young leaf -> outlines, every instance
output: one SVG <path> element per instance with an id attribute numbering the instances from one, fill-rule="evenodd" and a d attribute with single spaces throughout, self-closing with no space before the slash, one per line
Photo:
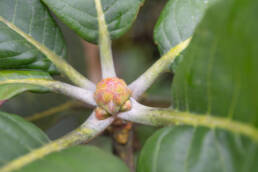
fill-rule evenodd
<path id="1" fill-rule="evenodd" d="M 97 14 L 95 6 L 94 0 L 76 0 L 72 1 L 68 0 L 42 0 L 59 18 L 82 37 L 88 41 L 95 43 L 99 42 L 98 41 L 98 27 Z M 114 39 L 119 37 L 127 31 L 130 27 L 135 19 L 137 15 L 141 5 L 142 5 L 144 0 L 102 0 L 102 5 L 106 21 L 111 38 Z"/>
<path id="2" fill-rule="evenodd" d="M 25 154 L 41 146 L 49 141 L 46 135 L 39 129 L 32 124 L 26 121 L 20 117 L 15 115 L 5 113 L 0 111 L 0 163 L 0 167 L 7 164 L 8 162 Z"/>
<path id="3" fill-rule="evenodd" d="M 92 172 L 129 172 L 129 170 L 123 162 L 119 159 L 110 154 L 103 151 L 95 147 L 91 146 L 74 146 L 76 147 L 69 148 L 60 152 L 53 153 L 47 156 L 42 160 L 38 160 L 28 165 L 17 171 L 18 172 L 35 172 L 33 171 L 42 172 L 54 172 L 58 171 L 67 172 L 75 171 Z"/>
<path id="4" fill-rule="evenodd" d="M 217 0 L 201 0 L 203 1 L 197 0 L 169 0 L 161 14 L 155 27 L 154 34 L 154 38 L 160 50 L 161 54 L 165 54 L 167 52 L 172 48 L 192 36 L 196 26 L 199 22 L 204 14 L 206 9 L 210 4 Z"/>
<path id="5" fill-rule="evenodd" d="M 15 83 L 16 82 L 10 83 L 10 81 L 16 80 L 29 79 L 33 80 L 38 79 L 51 80 L 51 78 L 49 74 L 45 72 L 37 71 L 24 71 L 6 70 L 2 70 L 4 71 L 0 71 L 0 101 L 6 100 L 11 98 L 23 92 L 28 91 L 38 91 L 36 92 L 43 91 L 47 91 L 49 90 L 45 87 L 40 86 L 33 84 Z"/>
<path id="6" fill-rule="evenodd" d="M 31 36 L 36 40 L 47 47 L 54 52 L 62 57 L 65 56 L 66 52 L 65 44 L 61 33 L 59 29 L 46 8 L 39 0 L 24 0 L 20 1 L 14 0 L 2 0 L 0 3 L 0 17 L 2 17 L 6 20 L 13 24 L 24 32 Z M 56 73 L 57 72 L 53 64 L 38 50 L 24 38 L 14 31 L 9 28 L 6 24 L 0 21 L 0 69 L 35 69 L 45 71 L 52 73 Z"/>
<path id="7" fill-rule="evenodd" d="M 201 127 L 177 126 L 179 127 L 172 127 L 164 128 L 155 133 L 147 142 L 142 151 L 138 160 L 137 172 L 181 172 L 185 171 L 192 172 L 245 172 L 258 171 L 258 167 L 257 163 L 258 157 L 258 148 L 257 143 L 239 135 L 236 135 L 226 131 L 217 129 L 212 129 Z"/>

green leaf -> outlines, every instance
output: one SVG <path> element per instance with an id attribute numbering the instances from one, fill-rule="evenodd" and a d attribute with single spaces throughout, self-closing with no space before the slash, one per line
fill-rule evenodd
<path id="1" fill-rule="evenodd" d="M 208 9 L 205 16 L 196 30 L 191 43 L 185 52 L 184 57 L 177 69 L 172 87 L 174 107 L 179 111 L 188 113 L 189 111 L 194 116 L 195 113 L 224 119 L 225 123 L 232 121 L 241 123 L 253 128 L 254 133 L 258 131 L 258 92 L 257 88 L 258 82 L 258 57 L 258 44 L 257 40 L 258 30 L 257 15 L 258 17 L 258 0 L 229 0 L 227 1 L 221 1 Z M 209 128 L 197 126 L 193 127 L 188 127 L 184 126 L 164 129 L 155 134 L 147 143 L 142 152 L 139 162 L 138 171 L 142 171 L 146 172 L 153 171 L 171 172 L 175 171 L 204 172 L 215 172 L 222 171 L 227 172 L 258 171 L 258 147 L 257 139 L 250 137 L 247 138 L 237 132 L 232 132 L 214 128 L 211 120 Z"/>
<path id="2" fill-rule="evenodd" d="M 10 161 L 31 151 L 41 146 L 49 141 L 46 135 L 39 129 L 32 124 L 26 121 L 20 117 L 15 115 L 5 113 L 0 111 L 0 163 L 0 167 L 6 164 Z"/>
<path id="3" fill-rule="evenodd" d="M 231 0 L 217 4 L 207 12 L 207 14 L 197 30 L 190 45 L 186 51 L 183 61 L 178 66 L 172 89 L 175 107 L 182 111 L 189 111 L 201 114 L 208 114 L 216 116 L 223 117 L 249 124 L 254 127 L 258 127 L 258 89 L 257 91 L 258 79 L 257 75 L 258 71 L 258 48 L 258 44 L 257 40 L 258 30 L 257 15 L 258 1 L 254 0 Z"/>
<path id="4" fill-rule="evenodd" d="M 200 21 L 205 12 L 206 8 L 216 0 L 169 0 L 161 14 L 155 27 L 154 34 L 154 38 L 160 50 L 161 54 L 165 54 L 167 52 L 172 48 L 190 37 L 191 37 L 197 25 Z"/>
<path id="5" fill-rule="evenodd" d="M 123 162 L 119 159 L 110 154 L 103 151 L 95 147 L 91 146 L 74 146 L 76 147 L 69 148 L 60 152 L 53 153 L 49 155 L 45 156 L 43 160 L 38 160 L 28 165 L 17 171 L 18 172 L 36 172 L 34 171 L 41 172 L 54 172 L 58 171 L 67 172 L 75 171 L 92 172 L 129 172 L 129 170 Z"/>
<path id="6" fill-rule="evenodd" d="M 97 14 L 95 6 L 94 0 L 72 0 L 74 1 L 66 0 L 42 0 L 59 18 L 77 33 L 86 40 L 94 43 L 98 42 L 98 27 Z M 101 0 L 102 4 L 103 10 L 110 35 L 112 39 L 118 38 L 126 32 L 131 26 L 137 15 L 141 5 L 142 5 L 144 0 Z"/>
<path id="7" fill-rule="evenodd" d="M 7 20 L 42 44 L 44 45 L 57 54 L 61 56 L 65 56 L 66 52 L 65 44 L 61 33 L 59 29 L 54 21 L 50 15 L 46 7 L 38 0 L 24 0 L 20 1 L 16 0 L 1 0 L 0 5 L 0 16 Z M 25 39 L 2 22 L 0 22 L 0 69 L 35 69 L 45 71 L 52 73 L 56 73 L 57 72 L 53 64 L 37 49 Z"/>
<path id="8" fill-rule="evenodd" d="M 7 83 L 10 81 L 15 80 L 30 79 L 34 80 L 35 79 L 42 79 L 51 80 L 51 78 L 49 74 L 45 72 L 37 71 L 23 71 L 7 70 L 4 70 L 0 71 L 0 101 L 6 100 L 11 98 L 23 92 L 28 91 L 34 91 L 41 92 L 48 91 L 48 89 L 44 87 L 31 84 L 17 83 Z"/>
<path id="9" fill-rule="evenodd" d="M 258 145 L 245 137 L 227 132 L 223 130 L 200 127 L 179 126 L 177 127 L 172 127 L 164 128 L 155 133 L 147 142 L 142 151 L 138 160 L 137 172 L 185 172 L 183 171 L 192 172 L 245 172 L 258 171 L 258 167 L 257 163 L 258 157 Z"/>

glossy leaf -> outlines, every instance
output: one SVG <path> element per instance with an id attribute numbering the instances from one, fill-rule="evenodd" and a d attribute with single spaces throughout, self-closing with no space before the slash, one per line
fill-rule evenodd
<path id="1" fill-rule="evenodd" d="M 98 29 L 97 14 L 95 6 L 94 0 L 72 0 L 74 1 L 66 0 L 42 0 L 60 19 L 76 32 L 82 37 L 88 41 L 95 43 L 98 41 Z M 102 4 L 103 10 L 110 35 L 112 39 L 118 38 L 128 30 L 137 16 L 140 7 L 143 3 L 144 0 L 101 0 Z"/>
<path id="2" fill-rule="evenodd" d="M 110 154 L 103 151 L 95 147 L 89 146 L 78 146 L 69 148 L 60 152 L 53 153 L 45 157 L 41 160 L 38 160 L 17 171 L 20 172 L 35 172 L 33 171 L 42 172 L 54 172 L 58 171 L 67 172 L 75 171 L 92 172 L 129 172 L 129 171 L 125 164 L 119 159 Z"/>
<path id="3" fill-rule="evenodd" d="M 62 57 L 65 56 L 66 52 L 64 41 L 61 33 L 46 7 L 38 0 L 24 0 L 20 1 L 14 0 L 0 0 L 0 16 L 12 23 L 24 32 L 32 36 L 36 40 L 47 47 L 54 52 Z M 9 28 L 8 26 L 1 22 L 0 23 L 0 69 L 35 69 L 45 71 L 52 73 L 56 73 L 56 70 L 53 64 L 40 52 L 31 44 L 17 33 Z"/>
<path id="4" fill-rule="evenodd" d="M 49 74 L 45 72 L 35 71 L 23 71 L 7 70 L 4 70 L 0 71 L 0 101 L 6 100 L 11 98 L 23 92 L 28 91 L 38 91 L 36 92 L 48 91 L 48 89 L 44 87 L 30 84 L 16 83 L 6 83 L 6 81 L 14 80 L 29 79 L 46 79 L 51 80 L 51 78 Z"/>
<path id="5" fill-rule="evenodd" d="M 8 114 L 0 111 L 0 163 L 0 167 L 6 164 L 10 161 L 31 151 L 41 146 L 49 141 L 46 135 L 39 129 L 32 124 L 26 121 L 20 117 L 12 114 Z"/>
<path id="6" fill-rule="evenodd" d="M 169 0 L 161 14 L 155 27 L 154 34 L 154 38 L 160 50 L 161 54 L 165 54 L 167 52 L 172 48 L 190 37 L 191 37 L 198 23 L 199 23 L 205 12 L 207 7 L 211 4 L 217 0 Z"/>
<path id="7" fill-rule="evenodd" d="M 138 162 L 137 172 L 190 172 L 245 172 L 258 171 L 258 166 L 257 162 L 258 158 L 258 148 L 257 144 L 244 137 L 221 130 L 217 129 L 210 129 L 202 127 L 176 126 L 176 127 L 165 128 L 158 131 L 148 140 L 141 153 Z"/>
<path id="8" fill-rule="evenodd" d="M 172 87 L 174 101 L 174 108 L 183 111 L 224 118 L 225 122 L 232 120 L 243 123 L 252 127 L 257 131 L 258 121 L 258 93 L 257 89 L 258 81 L 257 75 L 258 71 L 258 51 L 257 47 L 258 27 L 257 19 L 258 13 L 258 1 L 254 0 L 230 0 L 226 1 L 221 1 L 210 8 L 207 12 L 203 20 L 197 28 L 191 44 L 185 52 L 183 60 L 179 65 L 176 72 Z M 258 171 L 258 148 L 257 139 L 252 137 L 246 138 L 238 133 L 213 128 L 211 123 L 211 128 L 178 126 L 161 130 L 152 137 L 145 146 L 141 154 L 139 162 L 138 171 L 142 171 L 146 172 L 153 171 L 171 172 L 176 171 L 202 172 L 203 171 L 216 172 L 220 171 L 231 172 L 241 172 Z"/>
<path id="9" fill-rule="evenodd" d="M 258 92 L 257 87 L 258 83 L 258 79 L 257 75 L 258 71 L 258 48 L 258 44 L 257 40 L 258 36 L 257 10 L 258 6 L 258 1 L 254 0 L 248 0 L 244 1 L 238 0 L 230 0 L 224 3 L 220 3 L 208 10 L 207 14 L 197 30 L 192 42 L 186 51 L 183 61 L 178 66 L 172 89 L 175 107 L 182 111 L 189 111 L 204 114 L 208 114 L 227 118 L 246 123 L 258 127 Z"/>

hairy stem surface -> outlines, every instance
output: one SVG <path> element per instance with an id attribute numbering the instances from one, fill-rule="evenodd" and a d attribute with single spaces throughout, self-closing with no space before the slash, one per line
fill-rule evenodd
<path id="1" fill-rule="evenodd" d="M 190 38 L 185 41 L 179 44 L 173 48 L 166 54 L 163 56 L 156 62 L 144 73 L 137 79 L 132 83 L 129 86 L 133 93 L 132 96 L 133 98 L 138 99 L 153 83 L 163 72 L 165 72 L 174 61 L 177 56 L 189 45 L 191 38 Z"/>
<path id="2" fill-rule="evenodd" d="M 133 106 L 132 110 L 127 112 L 121 113 L 119 117 L 126 120 L 143 124 L 156 126 L 173 125 L 182 125 L 201 126 L 211 128 L 211 129 L 216 128 L 227 130 L 237 134 L 241 134 L 246 136 L 254 140 L 254 141 L 258 142 L 258 130 L 254 127 L 250 126 L 250 125 L 235 121 L 225 118 L 217 117 L 209 115 L 195 114 L 188 112 L 181 112 L 171 109 L 164 109 L 147 107 L 140 104 L 135 101 L 136 100 L 131 99 Z"/>
<path id="3" fill-rule="evenodd" d="M 113 77 L 117 76 L 116 75 L 113 60 L 111 47 L 111 43 L 109 34 L 107 26 L 105 20 L 105 16 L 103 12 L 101 1 L 102 0 L 95 0 L 95 3 L 98 16 L 99 35 L 99 42 L 100 50 L 101 64 L 102 74 L 102 78 Z"/>
<path id="4" fill-rule="evenodd" d="M 100 121 L 95 118 L 95 113 L 93 113 L 88 120 L 77 129 L 73 131 L 67 135 L 55 141 L 51 142 L 40 148 L 36 149 L 25 155 L 12 161 L 2 168 L 0 168 L 0 172 L 8 172 L 16 170 L 21 168 L 36 160 L 37 160 L 51 153 L 59 151 L 71 146 L 76 145 L 90 141 L 92 139 L 102 132 L 105 129 L 113 122 L 113 118 L 109 118 L 105 120 Z"/>
<path id="5" fill-rule="evenodd" d="M 93 106 L 96 106 L 96 103 L 93 96 L 94 92 L 83 89 L 79 87 L 77 87 L 61 82 L 52 80 L 42 79 L 12 79 L 14 80 L 10 80 L 0 81 L 0 85 L 3 84 L 14 84 L 19 83 L 36 85 L 37 86 L 41 86 L 46 88 L 54 92 L 60 93 L 68 96 L 83 102 L 87 104 L 89 104 Z"/>

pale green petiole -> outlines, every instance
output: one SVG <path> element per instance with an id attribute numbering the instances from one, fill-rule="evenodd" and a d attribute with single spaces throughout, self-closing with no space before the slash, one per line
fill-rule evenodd
<path id="1" fill-rule="evenodd" d="M 167 53 L 163 56 L 156 62 L 144 73 L 132 83 L 129 86 L 133 93 L 132 96 L 133 97 L 136 99 L 138 99 L 153 83 L 162 73 L 168 70 L 169 66 L 173 63 L 175 59 L 189 44 L 191 40 L 191 38 L 188 39 L 182 42 L 173 48 Z"/>
<path id="2" fill-rule="evenodd" d="M 97 106 L 96 105 L 93 94 L 94 94 L 94 92 L 89 90 L 81 89 L 83 88 L 73 86 L 62 82 L 52 80 L 42 79 L 12 79 L 8 80 L 0 81 L 0 85 L 5 84 L 18 84 L 16 83 L 28 84 L 45 87 L 46 88 L 54 92 L 60 93 L 68 96 L 83 102 L 90 105 L 95 106 Z"/>
<path id="3" fill-rule="evenodd" d="M 17 33 L 33 45 L 40 51 L 53 63 L 54 63 L 57 68 L 63 73 L 73 82 L 79 86 L 80 86 L 86 89 L 93 90 L 95 89 L 95 85 L 90 81 L 82 75 L 79 73 L 70 65 L 64 60 L 46 47 L 37 41 L 32 37 L 24 32 L 20 29 L 10 22 L 6 20 L 2 17 L 0 15 L 0 22 L 2 22 L 8 26 L 11 29 Z"/>
<path id="4" fill-rule="evenodd" d="M 110 38 L 107 26 L 105 20 L 105 16 L 103 12 L 102 7 L 101 0 L 95 0 L 95 3 L 98 16 L 99 40 L 99 44 L 101 60 L 102 77 L 103 79 L 109 77 L 116 77 L 116 74 L 113 61 Z"/>
<path id="5" fill-rule="evenodd" d="M 244 135 L 258 142 L 258 131 L 256 128 L 244 123 L 239 122 L 226 118 L 218 117 L 210 115 L 202 114 L 196 114 L 189 112 L 181 112 L 173 109 L 169 109 L 155 108 L 145 106 L 140 104 L 133 99 L 131 99 L 132 105 L 132 110 L 119 114 L 119 117 L 125 120 L 147 125 L 157 126 L 180 125 L 189 125 L 195 127 L 199 126 L 208 128 L 213 129 L 215 128 L 222 129 L 238 134 Z"/>

